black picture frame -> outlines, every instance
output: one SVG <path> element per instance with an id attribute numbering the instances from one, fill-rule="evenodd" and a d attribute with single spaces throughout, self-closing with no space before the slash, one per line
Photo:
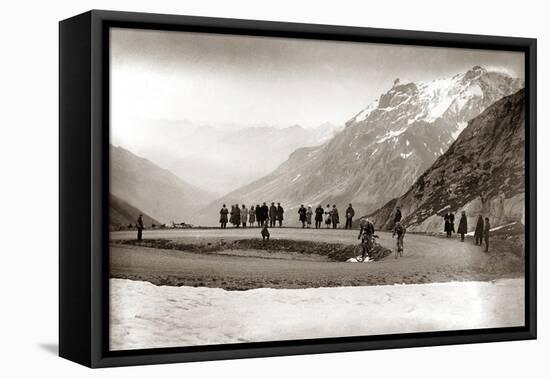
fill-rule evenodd
<path id="1" fill-rule="evenodd" d="M 59 356 L 90 367 L 101 367 L 319 353 L 520 340 L 535 339 L 537 334 L 536 299 L 536 39 L 396 30 L 184 16 L 93 10 L 62 21 L 59 25 L 59 210 Z M 108 29 L 115 26 L 125 28 L 170 30 L 313 39 L 515 51 L 525 52 L 526 118 L 526 165 L 525 312 L 525 327 L 520 327 L 321 339 L 116 351 L 108 351 L 108 280 L 109 250 L 108 246 L 109 138 L 109 94 Z"/>

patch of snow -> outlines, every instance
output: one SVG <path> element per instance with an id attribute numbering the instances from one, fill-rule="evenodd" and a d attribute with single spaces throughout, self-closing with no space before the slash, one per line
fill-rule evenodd
<path id="1" fill-rule="evenodd" d="M 291 182 L 295 182 L 297 180 L 301 177 L 301 173 L 298 173 L 296 176 Z"/>
<path id="2" fill-rule="evenodd" d="M 358 114 L 357 115 L 355 118 L 355 122 L 361 122 L 365 120 L 370 114 L 372 111 L 378 107 L 378 101 L 380 100 L 376 99 L 378 100 L 373 101 L 370 105 Z"/>
<path id="3" fill-rule="evenodd" d="M 411 156 L 413 152 L 412 151 L 408 153 L 401 153 L 400 156 L 401 158 L 406 159 Z"/>
<path id="4" fill-rule="evenodd" d="M 409 140 L 407 138 L 406 142 L 406 146 L 409 146 L 410 144 Z"/>
<path id="5" fill-rule="evenodd" d="M 440 213 L 445 210 L 450 208 L 451 207 L 450 205 L 446 205 L 446 206 L 437 211 L 437 213 Z"/>
<path id="6" fill-rule="evenodd" d="M 457 138 L 463 130 L 467 127 L 468 123 L 466 122 L 459 122 L 458 125 L 457 129 L 453 132 L 452 132 L 451 136 L 453 140 L 456 140 Z"/>
<path id="7" fill-rule="evenodd" d="M 117 350 L 268 341 L 385 334 L 524 326 L 524 279 L 505 279 L 492 282 L 455 282 L 403 285 L 293 289 L 272 289 L 266 288 L 243 291 L 226 291 L 218 288 L 156 286 L 147 282 L 118 279 L 110 279 L 110 350 Z"/>
<path id="8" fill-rule="evenodd" d="M 512 225 L 516 224 L 516 222 L 512 222 L 512 223 L 505 224 L 500 226 L 495 227 L 490 229 L 490 231 L 496 231 L 506 227 L 512 226 Z"/>
<path id="9" fill-rule="evenodd" d="M 368 255 L 364 261 L 359 258 L 354 257 L 347 260 L 345 261 L 348 263 L 366 263 L 374 261 L 370 259 L 369 260 Z"/>
<path id="10" fill-rule="evenodd" d="M 382 143 L 392 138 L 395 138 L 403 133 L 407 130 L 407 127 L 404 127 L 396 131 L 391 130 L 386 132 L 385 135 L 378 139 L 375 143 Z"/>

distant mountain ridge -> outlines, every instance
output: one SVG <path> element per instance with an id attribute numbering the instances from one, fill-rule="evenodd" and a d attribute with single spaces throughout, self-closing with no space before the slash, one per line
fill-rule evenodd
<path id="1" fill-rule="evenodd" d="M 420 83 L 402 83 L 397 79 L 389 90 L 346 123 L 346 127 L 323 145 L 298 149 L 273 172 L 224 196 L 217 202 L 254 204 L 264 201 L 282 202 L 289 208 L 295 208 L 301 204 L 336 203 L 341 210 L 351 201 L 359 212 L 373 211 L 387 201 L 404 193 L 425 170 L 446 151 L 470 120 L 498 100 L 519 90 L 523 84 L 520 80 L 499 72 L 494 72 L 475 65 L 471 70 L 447 78 Z"/>
<path id="2" fill-rule="evenodd" d="M 405 194 L 390 201 L 369 216 L 378 228 L 386 229 L 393 226 L 393 217 L 397 205 L 401 207 L 404 223 L 411 231 L 428 232 L 441 232 L 443 228 L 442 216 L 448 211 L 458 214 L 464 210 L 468 217 L 469 231 L 474 230 L 477 215 L 488 216 L 492 225 L 497 226 L 515 222 L 523 222 L 524 212 L 525 186 L 525 90 L 523 89 L 498 101 L 472 120 L 458 138 L 442 156 L 425 172 L 418 179 Z"/>
<path id="3" fill-rule="evenodd" d="M 152 225 L 159 226 L 161 223 L 143 212 L 117 197 L 111 194 L 110 197 L 110 204 L 109 221 L 110 229 L 115 230 L 122 228 L 126 228 L 130 225 L 136 225 L 139 215 L 143 214 L 143 222 L 145 227 L 152 227 Z"/>
<path id="4" fill-rule="evenodd" d="M 224 194 L 244 185 L 272 171 L 289 157 L 292 152 L 298 148 L 320 145 L 330 139 L 338 128 L 330 123 L 326 123 L 314 128 L 307 128 L 297 125 L 281 128 L 267 126 L 245 128 L 233 131 L 228 131 L 213 128 L 199 129 L 187 140 L 186 147 L 181 149 L 180 155 L 185 155 L 167 164 L 167 168 L 174 172 L 177 176 L 202 188 Z"/>
<path id="5" fill-rule="evenodd" d="M 192 223 L 197 220 L 197 215 L 201 207 L 213 200 L 213 195 L 198 188 L 182 180 L 169 171 L 161 168 L 147 159 L 142 158 L 121 147 L 110 146 L 110 193 L 121 200 L 147 214 L 162 223 L 181 222 Z"/>

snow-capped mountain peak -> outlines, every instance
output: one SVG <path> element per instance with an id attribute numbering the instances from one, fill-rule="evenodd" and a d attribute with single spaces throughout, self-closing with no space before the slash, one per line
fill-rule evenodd
<path id="1" fill-rule="evenodd" d="M 345 206 L 352 201 L 357 210 L 373 210 L 387 201 L 404 193 L 423 172 L 433 164 L 435 160 L 445 152 L 471 120 L 496 101 L 518 91 L 524 85 L 521 81 L 505 73 L 476 66 L 469 70 L 452 76 L 423 82 L 407 82 L 396 79 L 389 90 L 381 95 L 347 122 L 346 127 L 323 145 L 307 149 L 298 149 L 276 170 L 267 176 L 230 194 L 231 198 L 258 201 L 268 192 L 273 199 L 291 206 L 302 203 L 335 203 L 339 206 Z"/>
<path id="2" fill-rule="evenodd" d="M 392 121 L 394 128 L 403 129 L 402 123 L 411 126 L 418 122 L 434 123 L 441 118 L 453 119 L 455 125 L 448 125 L 450 129 L 451 139 L 454 140 L 466 125 L 469 120 L 478 114 L 495 101 L 520 89 L 523 85 L 519 79 L 515 79 L 503 72 L 488 70 L 480 66 L 476 66 L 464 73 L 460 73 L 453 76 L 424 82 L 402 82 L 399 78 L 394 81 L 392 88 L 371 103 L 348 122 L 348 125 L 363 123 L 374 123 L 383 118 L 389 118 L 386 113 L 390 112 L 394 114 Z"/>

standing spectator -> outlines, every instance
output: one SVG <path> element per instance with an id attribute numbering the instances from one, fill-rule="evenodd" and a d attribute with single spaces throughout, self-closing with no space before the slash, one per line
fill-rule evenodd
<path id="1" fill-rule="evenodd" d="M 484 223 L 482 215 L 480 214 L 477 221 L 475 232 L 474 231 L 475 244 L 481 246 L 482 244 L 483 237 L 484 233 Z"/>
<path id="2" fill-rule="evenodd" d="M 330 204 L 327 204 L 327 206 L 325 210 L 325 223 L 327 228 L 329 228 L 331 224 L 331 211 Z"/>
<path id="3" fill-rule="evenodd" d="M 488 252 L 489 250 L 489 242 L 490 228 L 490 224 L 488 216 L 487 218 L 486 216 L 485 221 L 483 233 L 484 233 L 484 238 L 486 246 L 485 252 Z"/>
<path id="4" fill-rule="evenodd" d="M 224 205 L 223 203 L 222 208 L 220 211 L 220 220 L 221 228 L 224 229 L 225 229 L 228 221 L 228 218 L 229 210 L 227 209 L 225 203 Z"/>
<path id="5" fill-rule="evenodd" d="M 313 212 L 311 206 L 308 206 L 307 210 L 306 215 L 307 228 L 310 228 L 312 223 L 312 218 Z"/>
<path id="6" fill-rule="evenodd" d="M 249 210 L 249 223 L 250 227 L 253 227 L 255 222 L 256 222 L 256 214 L 255 205 L 251 205 L 250 209 Z"/>
<path id="7" fill-rule="evenodd" d="M 270 227 L 275 227 L 277 216 L 277 209 L 274 202 L 272 202 L 270 207 L 269 208 L 269 215 Z"/>
<path id="8" fill-rule="evenodd" d="M 301 204 L 299 209 L 298 212 L 299 216 L 299 220 L 302 224 L 302 228 L 305 228 L 306 221 L 306 217 L 307 211 L 303 204 Z"/>
<path id="9" fill-rule="evenodd" d="M 397 235 L 397 249 L 395 254 L 395 258 L 399 258 L 398 257 L 399 254 L 402 258 L 404 245 L 403 246 L 404 237 L 406 230 L 404 226 L 402 225 L 400 221 L 399 221 L 395 223 L 395 227 L 392 236 L 392 238 Z"/>
<path id="10" fill-rule="evenodd" d="M 284 210 L 280 203 L 278 203 L 277 208 L 277 215 L 276 217 L 279 223 L 279 227 L 282 227 L 282 225 L 284 218 Z"/>
<path id="11" fill-rule="evenodd" d="M 137 241 L 142 241 L 142 232 L 144 227 L 143 220 L 143 215 L 141 214 L 139 214 L 136 224 L 137 228 Z"/>
<path id="12" fill-rule="evenodd" d="M 239 228 L 241 221 L 241 212 L 238 204 L 236 204 L 234 208 L 234 225 L 238 228 Z"/>
<path id="13" fill-rule="evenodd" d="M 232 205 L 231 207 L 230 216 L 229 220 L 232 225 L 235 225 L 235 205 Z"/>
<path id="14" fill-rule="evenodd" d="M 268 219 L 269 209 L 266 203 L 267 202 L 264 202 L 261 208 L 261 225 L 263 226 L 265 222 L 267 222 Z"/>
<path id="15" fill-rule="evenodd" d="M 345 229 L 352 229 L 352 226 L 353 218 L 355 214 L 355 212 L 353 208 L 351 202 L 346 210 L 346 215 L 345 213 L 346 220 Z"/>
<path id="16" fill-rule="evenodd" d="M 465 211 L 462 211 L 460 221 L 459 220 L 458 232 L 461 236 L 461 242 L 464 242 L 465 236 L 465 235 L 468 231 L 467 219 Z"/>
<path id="17" fill-rule="evenodd" d="M 444 230 L 446 234 L 447 237 L 451 237 L 454 230 L 454 216 L 452 213 L 448 212 L 447 212 L 444 217 L 445 224 L 444 226 Z"/>
<path id="18" fill-rule="evenodd" d="M 331 218 L 332 224 L 334 229 L 336 229 L 338 224 L 339 224 L 339 214 L 336 205 L 333 205 L 333 208 L 331 214 Z"/>
<path id="19" fill-rule="evenodd" d="M 315 211 L 315 228 L 318 229 L 320 228 L 323 220 L 323 217 L 324 211 L 321 205 L 319 204 Z"/>
<path id="20" fill-rule="evenodd" d="M 241 219 L 240 221 L 241 221 L 243 228 L 246 228 L 248 218 L 248 214 L 249 212 L 245 205 L 243 203 L 240 215 Z"/>
<path id="21" fill-rule="evenodd" d="M 260 227 L 262 226 L 261 220 L 262 216 L 262 210 L 260 205 L 257 205 L 255 210 L 255 214 L 256 218 L 257 226 Z"/>

